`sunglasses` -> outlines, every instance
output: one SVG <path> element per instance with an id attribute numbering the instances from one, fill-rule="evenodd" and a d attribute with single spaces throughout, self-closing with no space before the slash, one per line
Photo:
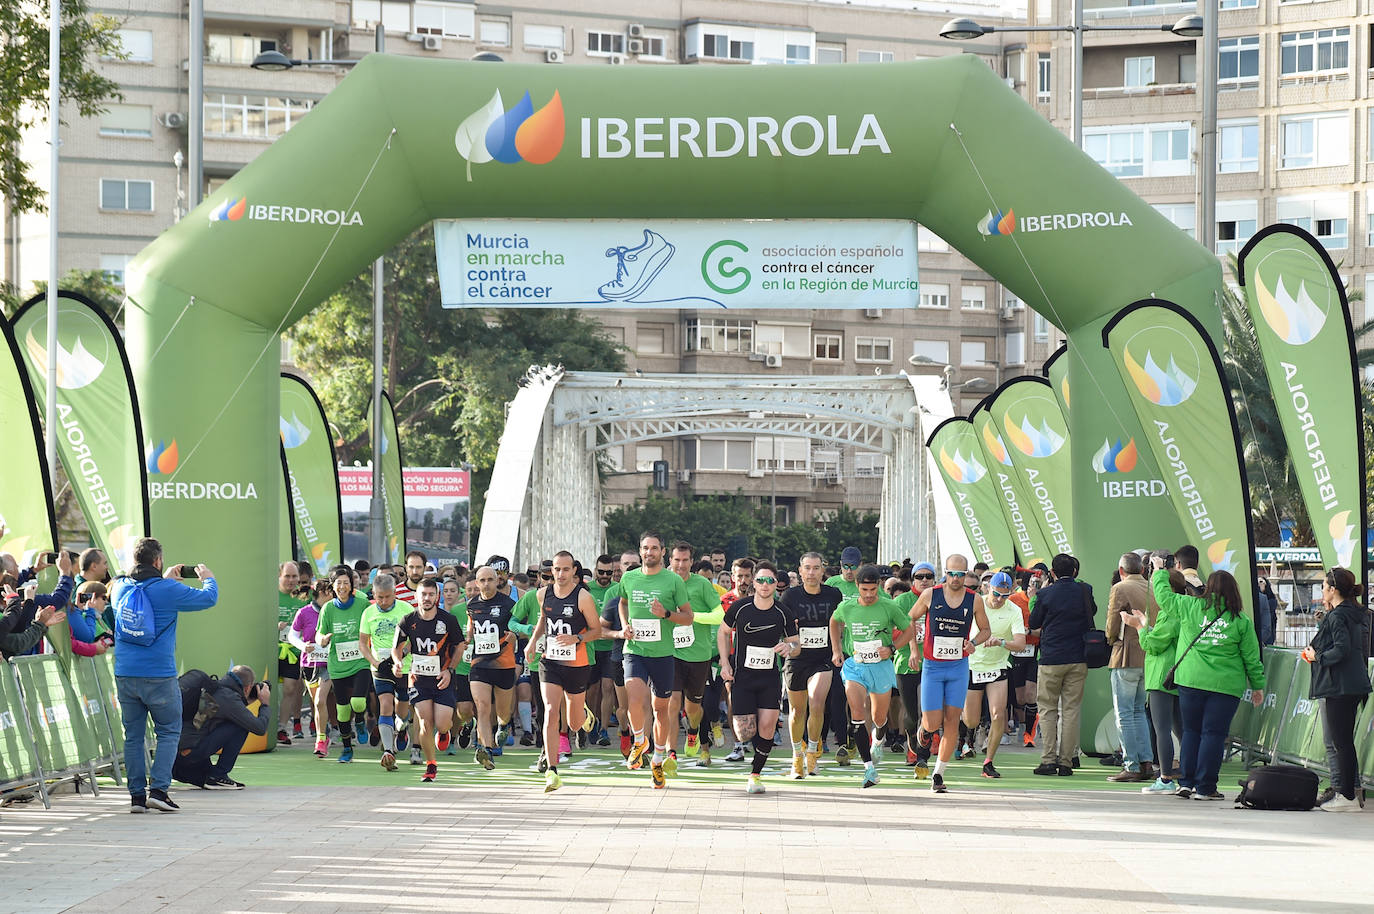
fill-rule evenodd
<path id="1" fill-rule="evenodd" d="M 614 573 L 613 569 L 599 569 L 595 569 L 595 575 L 599 577 L 606 576 L 610 576 Z"/>
<path id="2" fill-rule="evenodd" d="M 859 567 L 859 564 L 842 563 L 842 568 L 849 569 L 855 569 Z"/>
<path id="3" fill-rule="evenodd" d="M 948 578 L 962 578 L 966 576 L 966 572 L 958 570 L 945 570 L 944 576 Z"/>
<path id="4" fill-rule="evenodd" d="M 543 573 L 541 572 L 539 576 L 541 580 L 552 580 L 554 576 L 550 573 Z"/>
<path id="5" fill-rule="evenodd" d="M 1009 598 L 1011 591 L 1005 592 L 996 589 L 992 589 L 990 593 L 1004 599 Z"/>
<path id="6" fill-rule="evenodd" d="M 913 579 L 918 580 L 930 581 L 933 580 L 935 576 L 931 573 L 921 573 L 913 575 Z"/>
<path id="7" fill-rule="evenodd" d="M 769 576 L 754 577 L 754 584 L 776 584 L 776 578 Z"/>

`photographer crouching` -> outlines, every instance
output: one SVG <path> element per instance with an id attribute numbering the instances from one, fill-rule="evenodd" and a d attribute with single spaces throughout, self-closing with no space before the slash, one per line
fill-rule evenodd
<path id="1" fill-rule="evenodd" d="M 178 754 L 171 774 L 176 780 L 205 789 L 242 789 L 244 785 L 229 777 L 248 734 L 265 735 L 269 723 L 270 688 L 266 682 L 255 682 L 254 671 L 246 665 L 237 665 L 218 681 L 198 669 L 189 671 L 180 678 L 182 701 L 182 729 Z M 261 703 L 256 715 L 247 706 L 254 701 Z"/>

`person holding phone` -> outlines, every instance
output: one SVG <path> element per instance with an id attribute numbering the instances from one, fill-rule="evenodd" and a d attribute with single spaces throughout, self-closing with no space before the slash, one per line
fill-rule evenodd
<path id="1" fill-rule="evenodd" d="M 1358 812 L 1364 803 L 1356 798 L 1359 774 L 1354 735 L 1356 717 L 1371 687 L 1363 650 L 1367 611 L 1358 604 L 1359 587 L 1351 570 L 1338 567 L 1327 572 L 1322 585 L 1322 601 L 1326 608 L 1313 641 L 1302 651 L 1302 658 L 1312 664 L 1309 697 L 1320 700 L 1322 721 L 1331 785 L 1319 800 L 1319 808 L 1331 812 Z"/>
<path id="2" fill-rule="evenodd" d="M 100 619 L 108 604 L 106 586 L 99 581 L 87 580 L 79 586 L 74 597 L 72 609 L 67 616 L 70 632 L 70 647 L 77 656 L 97 656 L 104 653 L 113 643 L 113 637 L 107 633 L 100 634 Z"/>

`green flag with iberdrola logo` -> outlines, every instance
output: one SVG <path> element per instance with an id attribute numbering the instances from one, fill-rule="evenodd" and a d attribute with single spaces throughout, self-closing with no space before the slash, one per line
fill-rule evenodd
<path id="1" fill-rule="evenodd" d="M 1023 567 L 1030 567 L 1039 561 L 1048 565 L 1054 557 L 1030 508 L 1031 500 L 1020 487 L 1020 478 L 1013 465 L 1007 448 L 988 410 L 980 405 L 969 417 L 974 426 L 991 476 L 997 488 L 1001 510 L 1014 543 L 1019 563 Z"/>
<path id="2" fill-rule="evenodd" d="M 972 423 L 965 417 L 952 417 L 938 425 L 927 440 L 927 446 L 935 455 L 937 464 L 968 537 L 973 553 L 971 562 L 984 561 L 994 568 L 1014 562 L 1014 547 L 999 506 L 999 497 L 988 469 Z"/>
<path id="3" fill-rule="evenodd" d="M 0 553 L 9 553 L 21 564 L 28 564 L 34 551 L 47 552 L 57 548 L 57 533 L 53 505 L 53 494 L 47 466 L 43 457 L 44 443 L 32 386 L 11 327 L 0 318 L 4 339 L 0 346 L 0 442 L 5 442 L 0 457 L 0 477 L 5 483 L 0 499 Z"/>
<path id="4" fill-rule="evenodd" d="M 382 435 L 380 450 L 385 537 L 388 554 L 386 561 L 399 564 L 407 550 L 403 471 L 403 456 L 399 441 L 393 406 L 389 395 L 382 393 Z M 371 409 L 370 403 L 367 413 L 368 427 L 372 428 Z M 379 459 L 375 453 L 373 459 Z"/>
<path id="5" fill-rule="evenodd" d="M 1238 270 L 1291 459 L 1324 565 L 1349 568 L 1362 588 L 1364 562 L 1358 559 L 1367 526 L 1360 381 L 1354 358 L 1354 336 L 1344 285 L 1324 248 L 1309 233 L 1291 225 L 1273 225 L 1255 235 L 1240 254 Z"/>
<path id="6" fill-rule="evenodd" d="M 1128 306 L 1106 324 L 1101 335 L 1120 371 L 1132 405 L 1144 429 L 1143 437 L 1164 475 L 1169 496 L 1189 542 L 1200 550 L 1199 573 L 1205 578 L 1211 571 L 1226 570 L 1235 577 L 1249 612 L 1254 602 L 1252 565 L 1253 545 L 1248 488 L 1229 388 L 1224 383 L 1220 359 L 1212 343 L 1195 318 L 1178 305 L 1159 299 L 1147 299 Z M 1156 548 L 1173 548 L 1160 531 L 1138 530 L 1139 542 Z"/>
<path id="7" fill-rule="evenodd" d="M 1072 464 L 1067 421 L 1048 382 L 1044 378 L 1024 376 L 1005 383 L 981 404 L 988 410 L 1007 446 L 1007 452 L 1020 477 L 1021 488 L 1030 500 L 1029 508 L 1039 524 L 1047 547 L 1054 553 L 1074 554 L 1072 494 Z"/>
<path id="8" fill-rule="evenodd" d="M 312 563 L 315 576 L 323 576 L 343 557 L 340 488 L 336 457 L 327 419 L 321 403 L 311 387 L 300 377 L 283 372 L 281 379 L 279 432 L 285 456 L 288 494 L 300 547 Z"/>
<path id="9" fill-rule="evenodd" d="M 88 299 L 74 292 L 58 291 L 56 417 L 43 417 L 57 426 L 57 452 L 96 546 L 106 554 L 112 574 L 127 570 L 133 566 L 132 551 L 135 540 L 149 533 L 149 504 L 141 422 L 132 375 L 119 332 L 107 315 Z M 47 388 L 47 298 L 41 294 L 29 300 L 12 318 L 14 334 L 25 354 L 29 377 L 35 391 Z M 155 447 L 148 461 L 161 460 L 163 451 Z M 37 397 L 40 415 L 46 410 L 45 398 Z M 177 444 L 170 445 L 174 464 Z"/>

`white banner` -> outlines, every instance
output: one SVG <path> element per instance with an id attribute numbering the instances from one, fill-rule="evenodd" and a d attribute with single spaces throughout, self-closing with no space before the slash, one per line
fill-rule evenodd
<path id="1" fill-rule="evenodd" d="M 696 309 L 725 308 L 850 309 L 915 307 L 918 303 L 916 226 L 912 222 L 877 220 L 802 221 L 598 220 L 592 221 L 442 220 L 436 222 L 436 252 L 444 307 L 562 307 Z"/>

